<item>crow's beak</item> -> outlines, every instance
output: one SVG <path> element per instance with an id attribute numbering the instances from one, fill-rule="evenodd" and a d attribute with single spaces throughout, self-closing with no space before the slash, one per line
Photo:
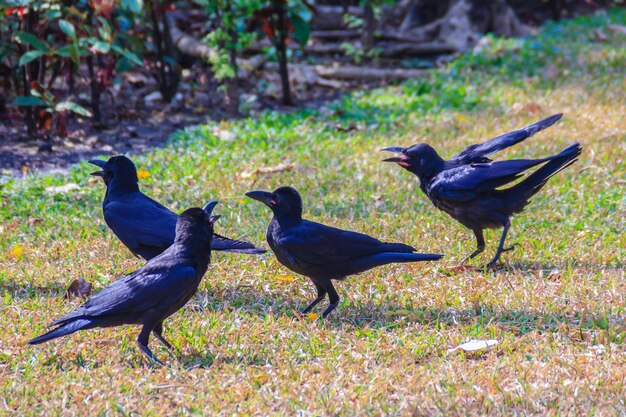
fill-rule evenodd
<path id="1" fill-rule="evenodd" d="M 218 220 L 221 216 L 222 215 L 213 215 L 215 216 L 210 216 L 210 220 L 212 224 L 213 223 Z"/>
<path id="2" fill-rule="evenodd" d="M 217 200 L 213 200 L 205 205 L 203 208 L 203 209 L 210 217 L 213 210 L 218 203 L 218 201 Z M 219 217 L 218 215 L 217 217 Z"/>
<path id="3" fill-rule="evenodd" d="M 106 164 L 106 161 L 94 159 L 88 161 L 89 163 L 97 166 L 103 169 Z M 90 175 L 104 177 L 104 170 L 99 171 L 91 172 Z"/>
<path id="4" fill-rule="evenodd" d="M 406 155 L 402 154 L 405 149 L 405 148 L 397 146 L 390 146 L 392 147 L 388 147 L 381 149 L 384 151 L 392 152 L 401 154 L 399 155 L 401 156 L 388 158 L 383 160 L 383 162 L 394 162 L 404 167 L 409 167 L 409 162 L 408 164 L 409 159 Z"/>
<path id="5" fill-rule="evenodd" d="M 383 151 L 385 151 L 397 153 L 404 153 L 402 152 L 406 149 L 405 148 L 397 146 L 389 146 L 391 147 L 387 147 L 380 149 Z"/>
<path id="6" fill-rule="evenodd" d="M 245 194 L 248 197 L 261 202 L 265 204 L 270 207 L 272 207 L 276 204 L 273 198 L 273 194 L 271 192 L 261 191 L 252 191 Z"/>
<path id="7" fill-rule="evenodd" d="M 381 160 L 384 162 L 391 162 L 402 163 L 406 163 L 407 159 L 406 157 L 402 156 L 400 157 L 394 157 Z"/>

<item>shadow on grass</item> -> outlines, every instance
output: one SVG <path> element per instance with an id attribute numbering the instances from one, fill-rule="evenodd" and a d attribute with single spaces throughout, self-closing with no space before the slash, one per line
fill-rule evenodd
<path id="1" fill-rule="evenodd" d="M 4 298 L 8 295 L 13 300 L 23 300 L 29 298 L 41 298 L 43 297 L 48 298 L 63 297 L 67 288 L 64 286 L 55 284 L 47 286 L 43 286 L 28 284 L 8 282 L 0 284 L 0 298 Z"/>
<path id="2" fill-rule="evenodd" d="M 337 308 L 325 320 L 316 320 L 321 325 L 327 325 L 336 328 L 351 328 L 392 329 L 405 326 L 410 323 L 435 328 L 467 326 L 486 327 L 494 324 L 508 327 L 517 334 L 523 334 L 535 331 L 551 332 L 558 331 L 563 325 L 582 330 L 606 330 L 614 320 L 603 311 L 572 312 L 568 311 L 541 311 L 530 309 L 515 309 L 511 310 L 494 308 L 487 305 L 481 305 L 460 309 L 454 308 L 436 309 L 424 307 L 393 304 L 381 305 L 369 302 L 353 305 L 344 297 Z M 280 296 L 275 298 L 262 296 L 253 304 L 244 302 L 236 296 L 228 301 L 231 307 L 244 314 L 264 318 L 273 317 L 277 319 L 284 317 L 292 318 L 295 326 L 301 320 L 311 323 L 310 319 L 300 318 L 297 313 L 309 304 L 311 300 L 298 297 Z M 312 313 L 321 315 L 328 305 L 327 299 L 313 309 Z"/>

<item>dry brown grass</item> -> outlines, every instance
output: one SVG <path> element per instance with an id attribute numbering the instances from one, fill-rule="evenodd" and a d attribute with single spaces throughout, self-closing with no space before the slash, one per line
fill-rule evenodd
<path id="1" fill-rule="evenodd" d="M 349 99 L 344 117 L 300 113 L 225 125 L 239 134 L 239 143 L 213 144 L 201 139 L 203 130 L 138 160 L 153 173 L 142 188 L 167 204 L 183 208 L 217 195 L 222 199 L 220 231 L 261 241 L 270 216 L 266 209 L 241 197 L 252 185 L 237 173 L 287 160 L 303 169 L 261 178 L 254 187 L 269 189 L 281 184 L 295 184 L 304 194 L 308 218 L 413 244 L 423 251 L 446 253 L 443 262 L 382 267 L 337 284 L 343 302 L 327 322 L 319 323 L 292 317 L 314 295 L 311 283 L 300 276 L 292 282 L 277 277 L 290 274 L 272 258 L 216 255 L 196 298 L 164 324 L 177 353 L 172 356 L 153 339 L 150 346 L 170 367 L 157 368 L 147 365 L 135 345 L 138 327 L 86 331 L 33 348 L 25 341 L 43 331 L 47 322 L 79 305 L 63 299 L 64 288 L 75 278 L 84 277 L 98 289 L 141 264 L 104 228 L 99 206 L 103 185 L 85 180 L 88 168 L 82 164 L 68 177 L 35 177 L 6 183 L 1 208 L 3 214 L 0 271 L 0 414 L 33 415 L 532 415 L 626 415 L 626 281 L 624 266 L 626 255 L 626 117 L 624 69 L 626 37 L 614 33 L 606 44 L 580 43 L 593 28 L 625 17 L 616 11 L 607 17 L 590 18 L 540 36 L 557 38 L 562 50 L 551 55 L 560 74 L 552 83 L 537 75 L 514 81 L 477 70 L 468 78 L 480 97 L 480 105 L 458 104 L 422 112 L 403 110 L 415 86 L 396 87 Z M 456 262 L 473 249 L 472 234 L 432 207 L 419 192 L 416 180 L 398 168 L 380 163 L 382 146 L 411 143 L 414 137 L 431 142 L 447 157 L 469 143 L 510 130 L 558 110 L 567 114 L 560 123 L 501 156 L 537 156 L 557 151 L 574 140 L 582 142 L 585 151 L 578 163 L 552 180 L 524 213 L 514 219 L 510 241 L 522 243 L 520 248 L 503 256 L 503 267 L 495 273 L 456 267 Z M 470 353 L 446 351 L 470 339 L 497 339 L 500 343 L 491 349 Z M 47 185 L 78 181 L 82 189 L 75 194 L 51 196 L 42 191 Z M 369 129 L 341 133 L 332 126 L 355 119 Z M 475 265 L 488 260 L 496 246 L 496 233 L 488 234 L 489 251 Z M 552 62 L 539 61 L 537 70 L 540 75 Z M 374 112 L 382 117 L 378 125 L 367 118 Z"/>

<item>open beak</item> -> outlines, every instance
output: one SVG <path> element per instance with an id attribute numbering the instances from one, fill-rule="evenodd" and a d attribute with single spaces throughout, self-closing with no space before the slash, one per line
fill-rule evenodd
<path id="1" fill-rule="evenodd" d="M 89 163 L 97 166 L 103 169 L 106 164 L 106 161 L 94 159 L 88 161 Z M 104 177 L 104 170 L 100 170 L 100 171 L 91 172 L 90 175 Z"/>
<path id="2" fill-rule="evenodd" d="M 403 152 L 405 148 L 397 146 L 388 147 L 381 149 L 384 151 L 392 152 L 401 154 L 400 156 L 388 158 L 383 160 L 383 162 L 394 162 L 403 167 L 407 167 L 411 164 L 408 163 L 409 159 Z"/>
<path id="3" fill-rule="evenodd" d="M 212 224 L 213 223 L 218 220 L 221 216 L 222 215 L 212 215 L 214 216 L 210 216 L 210 220 Z"/>
<path id="4" fill-rule="evenodd" d="M 381 149 L 381 150 L 391 152 L 397 153 L 401 153 L 402 154 L 405 149 L 405 148 L 397 146 L 389 146 L 391 147 L 386 147 Z"/>
<path id="5" fill-rule="evenodd" d="M 248 197 L 261 202 L 265 204 L 271 208 L 275 205 L 275 202 L 273 198 L 273 194 L 271 192 L 261 191 L 252 191 L 245 194 Z"/>
<path id="6" fill-rule="evenodd" d="M 203 209 L 210 217 L 213 210 L 218 203 L 220 201 L 216 200 L 213 200 L 205 205 L 203 208 Z M 218 215 L 217 217 L 219 217 Z"/>

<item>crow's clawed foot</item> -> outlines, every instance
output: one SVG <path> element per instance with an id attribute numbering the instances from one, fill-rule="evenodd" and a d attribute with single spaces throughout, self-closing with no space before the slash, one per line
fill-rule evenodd
<path id="1" fill-rule="evenodd" d="M 497 269 L 495 268 L 497 264 L 497 260 L 494 260 L 485 265 L 485 269 Z"/>
<path id="2" fill-rule="evenodd" d="M 502 249 L 502 252 L 508 252 L 516 248 L 522 246 L 518 243 L 515 243 L 509 247 L 505 248 Z"/>
<path id="3" fill-rule="evenodd" d="M 318 320 L 325 319 L 338 305 L 338 301 L 337 303 L 333 303 L 329 304 L 328 308 L 323 312 L 322 316 L 319 317 Z"/>
<path id="4" fill-rule="evenodd" d="M 139 346 L 141 350 L 150 361 L 152 365 L 167 366 L 157 358 L 146 345 L 139 344 Z"/>
<path id="5" fill-rule="evenodd" d="M 486 265 L 485 265 L 483 269 L 495 270 L 498 269 L 497 267 L 499 259 L 494 259 L 496 260 L 493 260 Z M 503 263 L 501 263 L 502 269 L 509 269 L 508 265 Z"/>

